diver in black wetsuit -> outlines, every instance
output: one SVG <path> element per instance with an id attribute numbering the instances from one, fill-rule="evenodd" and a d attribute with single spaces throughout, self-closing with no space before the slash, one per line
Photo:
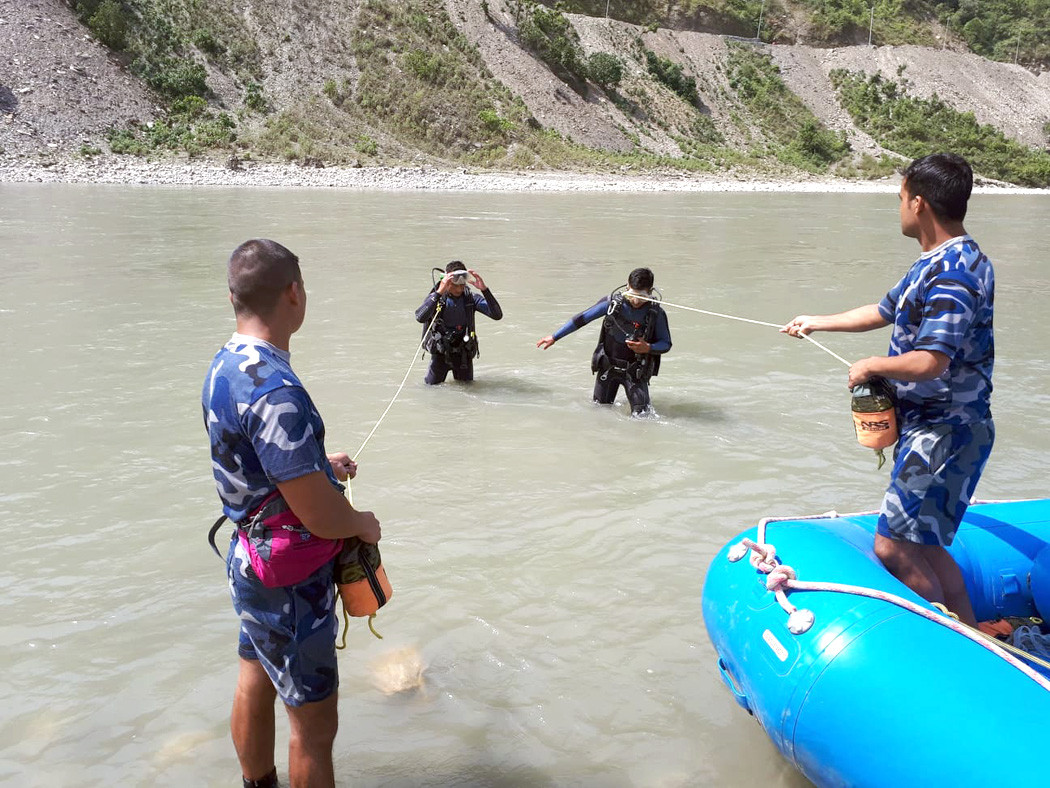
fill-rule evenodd
<path id="1" fill-rule="evenodd" d="M 479 311 L 494 320 L 500 320 L 503 315 L 500 305 L 479 274 L 456 259 L 447 265 L 445 275 L 428 295 L 415 313 L 416 320 L 428 327 L 433 319 L 435 325 L 424 335 L 423 348 L 432 357 L 425 379 L 425 384 L 434 385 L 445 382 L 450 369 L 456 381 L 469 382 L 473 380 L 473 359 L 479 355 L 475 324 L 475 313 Z M 469 278 L 480 292 L 472 292 L 468 285 Z"/>
<path id="2" fill-rule="evenodd" d="M 618 389 L 622 384 L 630 402 L 633 414 L 639 415 L 652 410 L 648 385 L 649 379 L 658 373 L 661 355 L 670 350 L 672 344 L 666 313 L 659 305 L 638 296 L 652 297 L 654 275 L 649 268 L 638 268 L 631 272 L 626 289 L 620 288 L 610 296 L 605 296 L 590 308 L 576 315 L 556 331 L 537 342 L 537 347 L 547 349 L 558 340 L 600 317 L 604 317 L 598 343 L 592 358 L 592 372 L 597 374 L 593 395 L 595 403 L 613 404 Z"/>

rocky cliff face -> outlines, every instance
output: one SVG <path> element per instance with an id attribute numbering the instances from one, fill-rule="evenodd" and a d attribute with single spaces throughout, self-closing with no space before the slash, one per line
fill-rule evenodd
<path id="1" fill-rule="evenodd" d="M 695 80 L 702 109 L 729 145 L 744 149 L 762 136 L 762 130 L 751 124 L 726 75 L 727 40 L 722 36 L 666 30 L 646 31 L 624 23 L 571 15 L 585 53 L 611 52 L 626 64 L 618 93 L 629 101 L 615 101 L 592 85 L 573 90 L 515 42 L 513 6 L 475 0 L 443 0 L 450 22 L 478 49 L 485 68 L 525 105 L 536 123 L 584 146 L 607 151 L 644 151 L 668 157 L 681 156 L 680 140 L 690 126 L 681 100 L 649 77 L 637 44 L 682 66 Z M 103 147 L 106 130 L 151 122 L 163 112 L 160 100 L 128 72 L 121 60 L 93 40 L 62 0 L 0 0 L 0 41 L 3 45 L 0 75 L 0 148 L 6 158 L 75 151 L 84 146 Z M 898 79 L 904 73 L 915 96 L 936 96 L 1031 147 L 1046 146 L 1050 111 L 1050 71 L 1037 76 L 1023 68 L 950 51 L 915 47 L 847 47 L 827 50 L 798 46 L 760 45 L 772 57 L 789 89 L 829 128 L 844 131 L 856 152 L 879 153 L 878 144 L 856 127 L 838 102 L 828 76 L 833 69 L 842 68 Z M 309 97 L 316 98 L 325 82 L 353 85 L 356 65 L 349 45 L 361 3 L 330 0 L 311 3 L 309 14 L 290 0 L 239 2 L 228 1 L 257 45 L 263 88 L 273 111 L 293 110 Z M 235 112 L 244 94 L 238 76 L 209 64 L 209 83 L 216 104 Z M 413 151 L 391 138 L 393 158 L 410 159 Z M 388 135 L 379 122 L 372 124 L 372 136 L 381 140 Z M 245 116 L 240 122 L 248 129 L 265 121 Z"/>
<path id="2" fill-rule="evenodd" d="M 839 104 L 828 75 L 839 68 L 898 79 L 904 74 L 918 97 L 926 98 L 936 95 L 962 112 L 972 112 L 979 122 L 994 125 L 1010 137 L 1033 147 L 1048 143 L 1043 127 L 1050 119 L 1050 71 L 1037 75 L 1017 65 L 990 61 L 974 55 L 914 46 L 890 47 L 859 46 L 825 49 L 802 46 L 764 45 L 760 48 L 771 54 L 789 88 L 830 128 L 844 131 L 857 151 L 875 153 L 879 146 L 857 127 Z M 665 135 L 621 112 L 595 92 L 585 97 L 573 96 L 543 65 L 516 47 L 509 47 L 507 35 L 487 20 L 478 3 L 471 0 L 445 0 L 451 17 L 480 48 L 494 74 L 524 99 L 535 118 L 585 144 L 614 149 L 623 145 L 625 132 L 638 134 L 656 151 L 673 155 L 679 147 Z M 616 53 L 627 65 L 624 92 L 630 92 L 631 82 L 645 79 L 647 69 L 634 53 L 631 43 L 639 34 L 648 49 L 682 64 L 697 78 L 698 92 L 720 131 L 730 139 L 741 143 L 741 135 L 729 118 L 740 110 L 725 76 L 726 38 L 718 35 L 667 30 L 645 31 L 630 25 L 587 17 L 571 16 L 586 53 L 601 51 Z M 509 10 L 490 12 L 509 28 L 513 22 Z"/>
<path id="3" fill-rule="evenodd" d="M 97 144 L 108 128 L 125 126 L 132 122 L 149 122 L 161 111 L 156 100 L 143 85 L 124 70 L 121 63 L 91 37 L 87 30 L 60 0 L 0 0 L 0 147 L 6 154 L 48 152 L 63 149 L 77 149 L 83 144 Z"/>

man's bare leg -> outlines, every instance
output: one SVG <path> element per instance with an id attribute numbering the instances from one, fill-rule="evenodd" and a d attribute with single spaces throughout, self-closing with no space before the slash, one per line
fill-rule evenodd
<path id="1" fill-rule="evenodd" d="M 977 627 L 977 622 L 960 568 L 951 555 L 943 546 L 929 545 L 922 548 L 926 560 L 937 576 L 942 588 L 946 607 L 952 612 L 959 616 L 960 621 L 972 627 Z"/>
<path id="2" fill-rule="evenodd" d="M 276 691 L 269 677 L 258 661 L 241 658 L 240 669 L 230 721 L 231 732 L 244 778 L 251 780 L 259 780 L 269 775 L 274 768 L 275 724 L 274 704 L 276 697 Z"/>
<path id="3" fill-rule="evenodd" d="M 289 774 L 292 788 L 334 788 L 333 746 L 338 726 L 337 703 L 337 692 L 323 700 L 296 707 L 286 706 L 291 726 L 289 746 Z"/>
<path id="4" fill-rule="evenodd" d="M 875 552 L 887 570 L 903 583 L 924 598 L 932 602 L 945 603 L 944 591 L 938 576 L 924 554 L 922 545 L 903 540 L 894 540 L 876 533 L 875 538 Z"/>

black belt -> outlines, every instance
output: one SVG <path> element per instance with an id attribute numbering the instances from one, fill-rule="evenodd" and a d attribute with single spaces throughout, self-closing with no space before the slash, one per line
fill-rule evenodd
<path id="1" fill-rule="evenodd" d="M 252 515 L 234 524 L 241 530 L 249 531 L 255 524 L 260 524 L 268 518 L 288 510 L 289 507 L 281 495 L 277 495 L 265 503 Z M 215 521 L 208 533 L 208 541 L 216 555 L 223 558 L 215 543 L 215 537 L 222 524 L 229 518 L 224 514 Z"/>

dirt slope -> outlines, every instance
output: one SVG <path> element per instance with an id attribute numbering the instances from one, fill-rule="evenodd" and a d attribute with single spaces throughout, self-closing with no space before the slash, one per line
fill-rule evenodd
<path id="1" fill-rule="evenodd" d="M 514 12 L 502 3 L 496 2 L 488 4 L 492 20 L 487 16 L 480 3 L 472 0 L 445 0 L 450 20 L 478 47 L 483 59 L 496 78 L 523 100 L 536 120 L 543 126 L 590 147 L 620 151 L 630 150 L 633 146 L 623 129 L 628 121 L 618 109 L 593 90 L 583 97 L 556 77 L 546 65 L 531 56 L 513 43 Z"/>
<path id="2" fill-rule="evenodd" d="M 979 122 L 993 124 L 1009 136 L 1034 147 L 1047 144 L 1043 127 L 1050 119 L 1050 71 L 1038 76 L 1019 66 L 989 61 L 975 55 L 913 46 L 895 47 L 860 46 L 826 49 L 798 46 L 761 45 L 780 67 L 784 81 L 829 128 L 845 131 L 855 151 L 875 154 L 881 150 L 871 137 L 857 128 L 837 100 L 828 75 L 834 68 L 877 73 L 898 81 L 901 66 L 914 94 L 925 98 L 935 94 L 960 110 L 973 112 Z M 625 133 L 639 135 L 642 146 L 656 153 L 678 155 L 678 147 L 663 129 L 636 115 L 628 117 L 592 91 L 585 102 L 559 83 L 546 68 L 513 45 L 513 5 L 495 0 L 488 3 L 492 23 L 476 0 L 445 0 L 450 16 L 471 39 L 477 41 L 493 74 L 521 96 L 537 120 L 581 142 L 609 149 L 620 149 L 620 137 Z M 644 31 L 632 25 L 570 14 L 585 52 L 611 51 L 625 61 L 625 78 L 620 90 L 623 95 L 639 89 L 651 93 L 659 87 L 646 77 L 646 65 L 637 59 L 631 44 L 639 35 L 647 48 L 682 65 L 697 79 L 698 94 L 716 125 L 731 144 L 745 145 L 748 137 L 760 136 L 756 129 L 742 129 L 731 119 L 742 114 L 724 75 L 725 39 L 718 35 L 667 30 Z M 670 112 L 666 101 L 655 114 Z M 659 96 L 650 96 L 649 101 L 659 102 Z"/>
<path id="3" fill-rule="evenodd" d="M 768 47 L 788 78 L 796 68 L 811 68 L 817 63 L 825 76 L 838 68 L 870 74 L 879 73 L 886 78 L 900 81 L 899 70 L 912 85 L 908 92 L 927 99 L 935 94 L 958 110 L 972 112 L 978 122 L 995 126 L 1011 137 L 1031 146 L 1046 145 L 1046 136 L 1041 127 L 1050 120 L 1050 71 L 1037 76 L 1018 65 L 990 61 L 972 54 L 914 46 L 854 47 L 820 50 L 807 47 Z M 798 94 L 808 103 L 812 100 L 819 101 L 822 95 L 833 95 L 829 80 L 801 87 L 804 92 Z"/>
<path id="4" fill-rule="evenodd" d="M 616 103 L 593 86 L 577 93 L 515 44 L 513 4 L 504 0 L 477 0 L 443 0 L 452 22 L 477 46 L 490 71 L 524 102 L 539 124 L 589 147 L 622 152 L 639 147 L 661 155 L 681 155 L 676 138 L 687 137 L 695 117 L 672 93 L 649 77 L 634 42 L 640 37 L 646 48 L 682 64 L 695 79 L 703 108 L 729 143 L 743 149 L 762 135 L 748 125 L 723 72 L 727 45 L 721 36 L 665 30 L 646 31 L 624 23 L 571 15 L 585 52 L 612 51 L 625 62 L 625 74 Z M 61 0 L 0 0 L 0 156 L 36 155 L 58 149 L 75 152 L 84 143 L 102 147 L 106 129 L 152 120 L 159 112 L 156 99 L 102 47 L 94 42 Z M 828 50 L 797 46 L 764 46 L 780 67 L 785 83 L 831 128 L 845 130 L 857 152 L 878 152 L 878 145 L 856 128 L 836 100 L 827 75 L 834 67 L 881 74 L 897 80 L 900 67 L 918 96 L 936 95 L 1030 146 L 1046 145 L 1044 126 L 1050 119 L 1050 73 L 1035 75 L 1022 68 L 956 52 L 916 47 L 850 47 Z M 347 43 L 354 34 L 358 0 L 316 0 L 307 9 L 291 0 L 236 3 L 244 28 L 258 46 L 265 94 L 279 111 L 316 98 L 325 79 L 353 81 L 356 67 Z M 245 89 L 234 76 L 210 70 L 209 82 L 222 108 L 237 110 Z"/>
<path id="5" fill-rule="evenodd" d="M 849 114 L 838 102 L 828 75 L 831 69 L 825 67 L 831 50 L 816 50 L 805 47 L 793 47 L 771 46 L 768 50 L 779 67 L 785 83 L 792 92 L 799 96 L 813 114 L 832 130 L 845 131 L 849 142 L 856 152 L 877 155 L 883 151 L 870 135 L 855 126 Z"/>
<path id="6" fill-rule="evenodd" d="M 139 81 L 126 73 L 105 47 L 94 41 L 68 8 L 58 0 L 0 0 L 0 148 L 9 153 L 75 148 L 86 143 L 97 144 L 107 128 L 125 126 L 133 120 L 147 122 L 159 112 L 151 95 Z"/>

